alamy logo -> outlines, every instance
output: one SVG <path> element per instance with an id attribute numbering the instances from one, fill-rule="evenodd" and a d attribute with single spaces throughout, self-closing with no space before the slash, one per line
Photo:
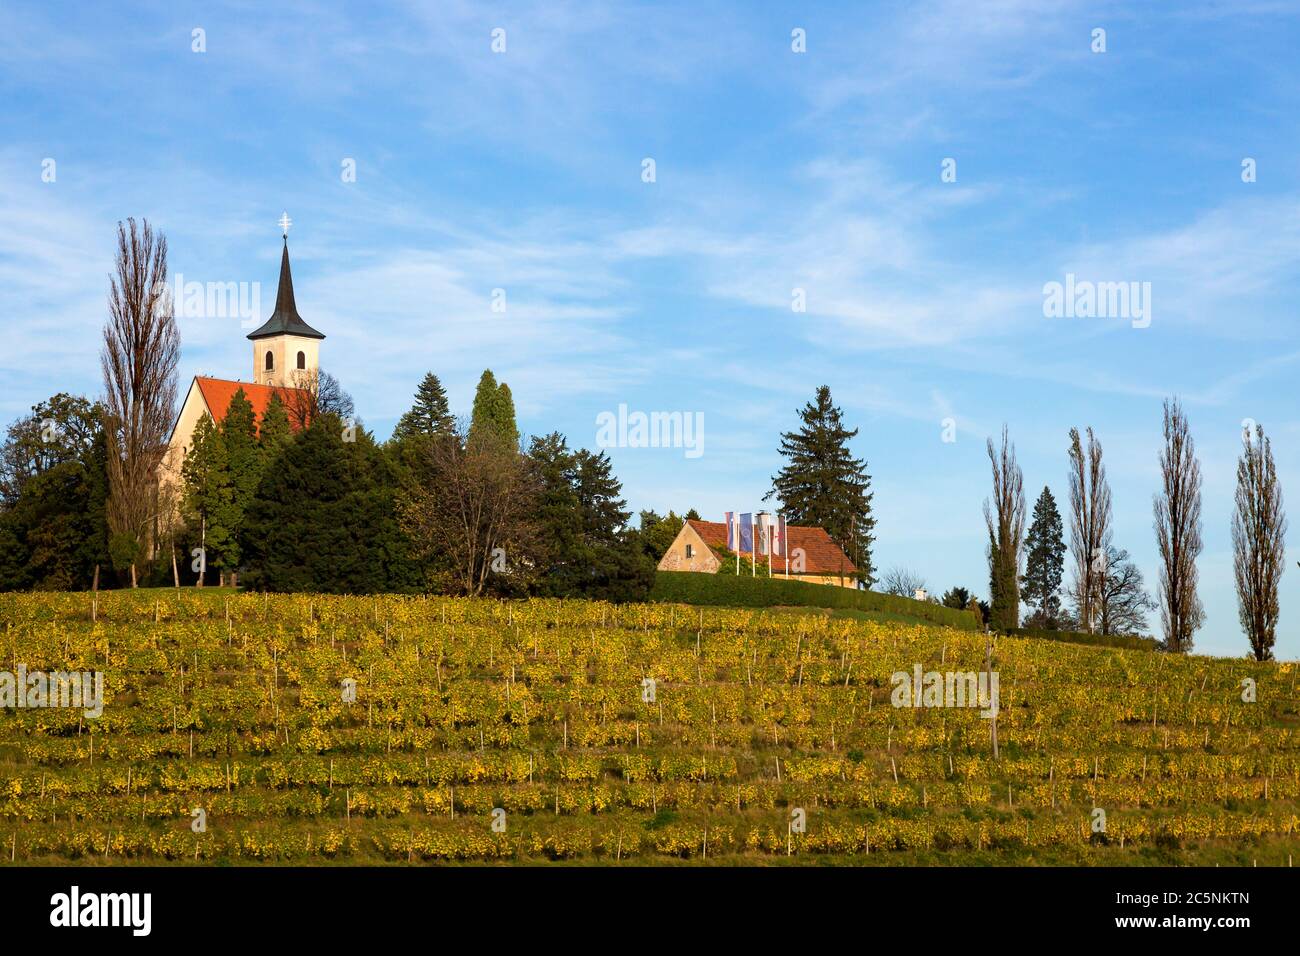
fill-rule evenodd
<path id="1" fill-rule="evenodd" d="M 78 886 L 72 885 L 70 893 L 55 893 L 51 898 L 50 925 L 56 927 L 130 927 L 136 937 L 149 936 L 151 929 L 151 893 L 81 893 Z"/>
<path id="2" fill-rule="evenodd" d="M 936 671 L 923 672 L 919 662 L 911 674 L 905 671 L 895 672 L 890 679 L 894 687 L 891 697 L 893 707 L 960 707 L 981 708 L 980 716 L 986 719 L 996 717 L 999 707 L 999 673 L 995 671 L 941 673 Z"/>
<path id="3" fill-rule="evenodd" d="M 103 709 L 103 672 L 54 672 L 49 674 L 39 671 L 28 672 L 25 665 L 19 665 L 16 674 L 0 670 L 0 707 L 31 708 L 46 708 L 65 707 L 83 710 L 85 718 L 101 717 Z"/>
<path id="4" fill-rule="evenodd" d="M 596 443 L 599 448 L 683 448 L 687 459 L 699 458 L 703 455 L 704 432 L 704 412 L 629 412 L 627 404 L 619 404 L 617 414 L 606 410 L 596 416 L 597 433 Z"/>
<path id="5" fill-rule="evenodd" d="M 182 273 L 176 273 L 173 298 L 176 318 L 239 318 L 243 328 L 253 328 L 261 319 L 260 282 L 212 282 L 186 281 Z"/>
<path id="6" fill-rule="evenodd" d="M 1043 285 L 1043 315 L 1048 318 L 1107 318 L 1130 319 L 1133 328 L 1147 328 L 1151 322 L 1151 282 L 1094 282 L 1087 280 L 1076 280 L 1074 273 L 1067 273 L 1064 283 L 1052 280 Z"/>

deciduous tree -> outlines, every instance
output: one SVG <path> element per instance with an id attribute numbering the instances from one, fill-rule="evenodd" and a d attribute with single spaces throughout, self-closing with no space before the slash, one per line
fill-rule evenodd
<path id="1" fill-rule="evenodd" d="M 1013 630 L 1019 626 L 1019 607 L 1020 603 L 1019 580 L 1026 505 L 1023 489 L 1023 475 L 1016 459 L 1014 445 L 1010 443 L 1007 428 L 1004 424 L 1000 451 L 996 452 L 991 437 L 987 442 L 987 453 L 991 464 L 993 485 L 992 508 L 987 498 L 984 504 L 984 514 L 989 538 L 988 553 L 991 599 L 991 624 L 1002 630 Z"/>
<path id="2" fill-rule="evenodd" d="M 1095 628 L 1100 598 L 1101 572 L 1111 541 L 1111 492 L 1106 476 L 1102 447 L 1089 426 L 1085 446 L 1077 429 L 1070 429 L 1070 457 L 1069 488 L 1071 519 L 1070 551 L 1073 565 L 1071 592 L 1079 627 L 1091 634 Z"/>
<path id="3" fill-rule="evenodd" d="M 146 220 L 139 229 L 133 218 L 118 227 L 115 273 L 111 280 L 101 362 L 106 396 L 104 423 L 109 493 L 106 511 L 110 534 L 110 552 L 120 569 L 129 569 L 132 586 L 137 583 L 137 565 L 153 551 L 152 527 L 159 514 L 157 468 L 162 462 L 174 417 L 180 339 L 167 286 L 168 272 L 166 238 L 155 234 Z"/>
<path id="4" fill-rule="evenodd" d="M 1279 609 L 1279 585 L 1285 563 L 1285 541 L 1287 522 L 1270 443 L 1259 425 L 1253 437 L 1247 429 L 1243 433 L 1243 450 L 1237 466 L 1236 506 L 1231 527 L 1234 556 L 1234 572 L 1241 624 L 1257 661 L 1272 660 Z"/>
<path id="5" fill-rule="evenodd" d="M 1198 595 L 1198 575 L 1196 560 L 1202 550 L 1201 497 L 1201 472 L 1187 420 L 1179 401 L 1165 400 L 1163 430 L 1164 444 L 1159 457 L 1163 489 L 1153 497 L 1154 525 L 1161 562 L 1159 586 L 1159 596 L 1166 647 L 1171 651 L 1185 653 L 1192 649 L 1193 636 L 1204 620 L 1203 607 Z"/>

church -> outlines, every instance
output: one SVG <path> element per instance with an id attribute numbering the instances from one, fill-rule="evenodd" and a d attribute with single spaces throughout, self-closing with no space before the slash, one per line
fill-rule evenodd
<path id="1" fill-rule="evenodd" d="M 159 482 L 178 492 L 181 487 L 181 470 L 196 427 L 206 413 L 218 424 L 222 421 L 236 392 L 241 389 L 252 407 L 259 426 L 274 394 L 288 409 L 309 408 L 317 383 L 320 343 L 326 337 L 302 320 L 296 308 L 287 243 L 288 216 L 280 221 L 284 234 L 284 243 L 274 312 L 266 322 L 247 336 L 252 344 L 253 377 L 251 381 L 232 380 L 201 376 L 194 377 L 188 389 L 168 442 Z M 301 424 L 290 414 L 291 425 L 296 428 Z"/>

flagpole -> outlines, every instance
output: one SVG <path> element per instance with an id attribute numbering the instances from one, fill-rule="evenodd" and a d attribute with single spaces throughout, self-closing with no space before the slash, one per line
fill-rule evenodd
<path id="1" fill-rule="evenodd" d="M 736 574 L 739 575 L 740 571 L 739 524 L 739 513 L 733 512 L 731 518 L 731 523 L 728 530 L 729 536 L 729 545 L 734 543 L 736 554 Z M 734 527 L 734 540 L 731 536 Z"/>

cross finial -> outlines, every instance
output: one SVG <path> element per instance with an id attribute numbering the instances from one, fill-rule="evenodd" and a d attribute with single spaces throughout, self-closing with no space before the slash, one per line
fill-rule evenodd
<path id="1" fill-rule="evenodd" d="M 287 233 L 292 223 L 292 221 L 285 211 L 278 223 L 282 229 L 283 236 L 287 239 Z"/>

